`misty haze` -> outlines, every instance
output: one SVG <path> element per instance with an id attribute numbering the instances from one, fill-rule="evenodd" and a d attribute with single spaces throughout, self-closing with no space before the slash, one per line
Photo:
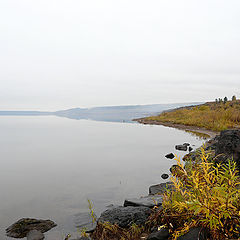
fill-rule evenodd
<path id="1" fill-rule="evenodd" d="M 151 239 L 207 240 L 238 239 L 240 235 L 239 175 L 240 163 L 240 44 L 240 2 L 236 0 L 229 1 L 221 0 L 204 1 L 188 0 L 174 1 L 144 0 L 92 0 L 86 1 L 68 0 L 1 0 L 0 7 L 0 137 L 0 240 L 12 240 L 16 238 L 31 240 L 130 240 Z"/>

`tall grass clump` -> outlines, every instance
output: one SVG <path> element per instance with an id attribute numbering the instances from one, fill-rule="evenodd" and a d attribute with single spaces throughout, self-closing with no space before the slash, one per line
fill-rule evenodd
<path id="1" fill-rule="evenodd" d="M 175 189 L 174 191 L 168 191 L 164 196 L 163 208 L 155 217 L 152 218 L 157 224 L 156 216 L 161 219 L 161 224 L 164 225 L 170 229 L 174 240 L 175 239 L 189 231 L 190 228 L 197 227 L 201 227 L 209 232 L 211 239 L 217 240 L 239 238 L 240 234 L 240 202 L 239 177 L 235 162 L 229 160 L 228 164 L 215 164 L 209 160 L 209 156 L 202 147 L 199 164 L 192 164 L 186 170 L 180 160 L 181 159 L 177 159 L 177 164 L 181 174 L 177 176 L 176 175 L 171 177 L 171 181 L 173 182 Z"/>

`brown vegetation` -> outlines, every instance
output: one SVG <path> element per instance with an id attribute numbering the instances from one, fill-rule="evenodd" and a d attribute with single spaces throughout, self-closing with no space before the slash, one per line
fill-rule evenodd
<path id="1" fill-rule="evenodd" d="M 188 126 L 195 126 L 206 129 L 216 131 L 220 131 L 232 128 L 240 128 L 240 100 L 235 100 L 233 101 L 228 101 L 224 103 L 223 101 L 215 102 L 211 102 L 196 106 L 180 108 L 175 110 L 163 113 L 157 116 L 153 116 L 145 118 L 144 117 L 144 121 L 153 121 L 162 123 L 166 122 L 174 124 L 182 124 Z"/>

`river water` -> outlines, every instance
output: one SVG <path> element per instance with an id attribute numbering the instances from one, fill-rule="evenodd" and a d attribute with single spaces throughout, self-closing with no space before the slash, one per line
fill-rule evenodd
<path id="1" fill-rule="evenodd" d="M 77 234 L 76 223 L 76 216 L 87 211 L 88 207 L 87 198 L 92 201 L 97 215 L 109 204 L 122 204 L 125 198 L 147 195 L 149 186 L 165 181 L 160 178 L 162 173 L 169 173 L 169 167 L 174 164 L 174 160 L 169 160 L 164 157 L 167 153 L 173 152 L 182 157 L 182 152 L 173 150 L 175 145 L 188 142 L 198 148 L 203 141 L 181 130 L 160 126 L 141 125 L 136 123 L 121 123 L 101 122 L 86 120 L 75 120 L 51 116 L 13 117 L 1 116 L 0 121 L 0 164 L 0 239 L 10 239 L 5 236 L 5 228 L 24 216 L 43 219 L 51 219 L 59 225 L 47 234 L 47 240 L 63 239 L 64 234 L 73 233 Z"/>

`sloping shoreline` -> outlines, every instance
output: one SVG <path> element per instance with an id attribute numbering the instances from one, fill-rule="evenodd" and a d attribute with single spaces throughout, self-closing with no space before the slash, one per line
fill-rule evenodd
<path id="1" fill-rule="evenodd" d="M 220 132 L 212 131 L 207 129 L 201 128 L 194 126 L 189 126 L 181 124 L 177 124 L 170 122 L 164 122 L 153 120 L 149 120 L 145 118 L 141 118 L 137 119 L 134 119 L 132 120 L 142 124 L 153 125 L 162 125 L 162 126 L 174 128 L 186 131 L 186 132 L 190 132 L 197 135 L 202 135 L 200 134 L 206 135 L 206 138 L 214 138 Z"/>

